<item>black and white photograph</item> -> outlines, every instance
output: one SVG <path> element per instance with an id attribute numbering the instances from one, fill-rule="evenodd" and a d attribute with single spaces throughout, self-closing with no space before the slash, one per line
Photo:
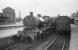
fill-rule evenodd
<path id="1" fill-rule="evenodd" d="M 0 0 L 0 50 L 78 50 L 78 0 Z"/>

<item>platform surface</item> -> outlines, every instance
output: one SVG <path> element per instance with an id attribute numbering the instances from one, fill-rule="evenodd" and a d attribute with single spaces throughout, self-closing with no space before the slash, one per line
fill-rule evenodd
<path id="1" fill-rule="evenodd" d="M 70 45 L 69 50 L 78 50 L 78 25 L 76 25 L 72 24 L 71 27 L 71 34 Z"/>

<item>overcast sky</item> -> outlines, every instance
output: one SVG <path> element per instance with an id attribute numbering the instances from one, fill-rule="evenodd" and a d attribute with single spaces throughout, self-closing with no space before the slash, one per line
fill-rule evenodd
<path id="1" fill-rule="evenodd" d="M 42 14 L 43 15 L 56 16 L 57 14 L 66 15 L 71 15 L 72 13 L 77 11 L 78 9 L 78 0 L 0 0 L 0 11 L 1 13 L 2 9 L 8 6 L 13 7 L 11 8 L 15 9 L 16 15 L 17 17 L 20 9 L 21 13 L 21 17 L 25 17 L 25 15 L 28 15 L 30 11 L 33 11 L 35 15 L 38 13 Z"/>

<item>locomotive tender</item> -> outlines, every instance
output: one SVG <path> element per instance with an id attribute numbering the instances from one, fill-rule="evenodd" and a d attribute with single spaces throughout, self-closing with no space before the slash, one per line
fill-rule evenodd
<path id="1" fill-rule="evenodd" d="M 73 24 L 73 20 L 67 16 L 61 16 L 57 17 L 55 21 L 56 25 L 56 31 L 60 34 L 66 35 L 70 35 L 71 33 L 71 29 L 70 25 Z"/>

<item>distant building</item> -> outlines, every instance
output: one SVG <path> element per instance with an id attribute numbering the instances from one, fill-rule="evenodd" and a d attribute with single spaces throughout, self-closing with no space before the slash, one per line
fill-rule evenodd
<path id="1" fill-rule="evenodd" d="M 74 13 L 71 15 L 74 19 L 74 24 L 77 24 L 78 26 L 78 11 L 75 13 Z"/>
<path id="2" fill-rule="evenodd" d="M 18 18 L 16 18 L 16 22 L 19 22 L 24 20 L 20 17 Z"/>
<path id="3" fill-rule="evenodd" d="M 0 13 L 0 17 L 4 16 L 3 15 L 3 13 Z"/>
<path id="4" fill-rule="evenodd" d="M 7 22 L 15 23 L 15 10 L 9 7 L 7 7 L 3 9 L 3 17 L 8 17 L 10 19 L 7 19 Z"/>
<path id="5" fill-rule="evenodd" d="M 0 25 L 6 23 L 8 22 L 6 21 L 10 18 L 7 17 L 3 17 L 3 13 L 0 13 Z"/>

